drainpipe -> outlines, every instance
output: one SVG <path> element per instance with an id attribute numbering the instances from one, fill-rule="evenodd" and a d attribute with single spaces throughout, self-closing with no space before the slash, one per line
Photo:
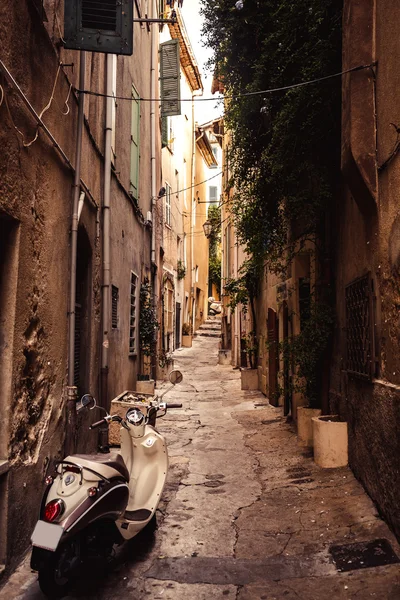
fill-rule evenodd
<path id="1" fill-rule="evenodd" d="M 76 292 L 77 251 L 78 229 L 78 210 L 80 191 L 81 153 L 82 155 L 82 138 L 84 122 L 84 94 L 80 94 L 79 97 L 77 127 L 75 170 L 73 189 L 73 204 L 71 230 L 71 256 L 70 279 L 70 292 L 68 318 L 69 322 L 68 339 L 68 361 L 67 394 L 67 426 L 65 444 L 66 455 L 74 454 L 75 448 L 77 387 L 75 386 L 74 371 L 75 337 L 75 314 Z M 81 51 L 80 56 L 79 89 L 85 89 L 85 52 Z"/>
<path id="2" fill-rule="evenodd" d="M 106 58 L 106 102 L 104 156 L 104 180 L 103 203 L 103 249 L 102 282 L 102 337 L 101 360 L 101 404 L 104 408 L 108 409 L 108 360 L 110 315 L 109 305 L 110 293 L 110 201 L 111 179 L 111 158 L 112 114 L 112 105 L 113 101 L 112 94 L 113 68 L 113 55 L 107 53 Z"/>
<path id="3" fill-rule="evenodd" d="M 194 259 L 194 213 L 197 209 L 197 205 L 194 201 L 195 193 L 195 163 L 196 141 L 195 110 L 195 104 L 194 99 L 196 94 L 193 91 L 192 96 L 192 146 L 191 169 L 191 209 L 190 216 L 191 214 L 190 225 L 190 260 L 191 264 L 190 273 L 190 288 L 191 302 L 192 324 L 193 334 L 195 327 L 195 305 L 194 282 L 195 279 L 194 274 L 195 270 Z"/>
<path id="4" fill-rule="evenodd" d="M 241 341 L 240 323 L 240 319 L 239 306 L 236 306 L 235 309 L 234 319 L 235 325 L 235 344 L 234 342 L 235 349 L 234 353 L 235 353 L 234 359 L 236 368 L 241 365 L 240 339 Z M 236 280 L 238 276 L 239 262 L 239 247 L 237 235 L 236 230 L 235 233 L 234 258 L 234 277 Z"/>
<path id="5" fill-rule="evenodd" d="M 156 210 L 157 192 L 156 150 L 156 83 L 158 59 L 158 29 L 155 27 L 151 27 L 151 45 L 150 68 L 150 96 L 151 100 L 150 109 L 150 138 L 151 160 L 151 207 L 152 219 L 151 242 L 151 281 L 152 299 L 151 297 L 153 311 L 156 312 L 157 308 L 157 290 L 158 292 L 157 277 L 156 246 L 156 222 L 157 214 Z M 157 342 L 155 337 L 154 342 L 154 350 L 152 353 L 151 365 L 152 377 L 156 381 L 156 362 L 155 353 Z M 153 0 L 151 4 L 151 18 L 157 18 L 156 0 Z"/>

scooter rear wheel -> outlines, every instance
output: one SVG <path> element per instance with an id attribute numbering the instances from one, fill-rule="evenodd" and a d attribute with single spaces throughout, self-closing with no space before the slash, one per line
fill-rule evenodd
<path id="1" fill-rule="evenodd" d="M 39 586 L 44 595 L 51 599 L 56 599 L 61 598 L 67 595 L 69 587 L 69 579 L 61 576 L 58 573 L 57 567 L 54 563 L 39 571 Z"/>
<path id="2" fill-rule="evenodd" d="M 38 576 L 40 589 L 48 598 L 53 599 L 62 598 L 68 594 L 70 583 L 70 579 L 69 575 L 76 566 L 79 561 L 79 544 L 77 539 L 70 541 L 58 548 L 45 567 L 39 570 Z"/>

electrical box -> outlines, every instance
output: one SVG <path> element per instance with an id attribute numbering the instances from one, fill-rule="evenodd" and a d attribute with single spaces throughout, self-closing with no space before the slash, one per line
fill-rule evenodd
<path id="1" fill-rule="evenodd" d="M 132 55 L 133 51 L 133 0 L 64 0 L 64 47 L 70 49 L 125 55 Z"/>

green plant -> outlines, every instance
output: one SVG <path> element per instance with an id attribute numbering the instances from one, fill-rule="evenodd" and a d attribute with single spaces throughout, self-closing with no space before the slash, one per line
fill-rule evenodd
<path id="1" fill-rule="evenodd" d="M 161 350 L 158 355 L 158 363 L 161 368 L 163 368 L 169 366 L 173 361 L 173 359 L 172 354 L 164 350 Z"/>
<path id="2" fill-rule="evenodd" d="M 178 280 L 182 280 L 186 275 L 186 268 L 183 262 L 184 261 L 178 260 L 177 263 L 177 276 Z"/>
<path id="3" fill-rule="evenodd" d="M 147 357 L 154 356 L 155 350 L 155 334 L 159 327 L 159 323 L 156 317 L 156 313 L 154 308 L 152 305 L 151 290 L 151 286 L 147 278 L 141 283 L 140 293 L 139 331 L 140 348 L 143 355 Z"/>
<path id="4" fill-rule="evenodd" d="M 248 257 L 237 278 L 224 281 L 224 292 L 229 295 L 232 308 L 239 303 L 252 306 L 253 329 L 257 330 L 254 303 L 264 267 L 286 280 L 288 267 L 296 256 L 303 252 L 311 240 L 314 249 L 312 259 L 316 265 L 316 290 L 322 285 L 319 275 L 331 252 L 326 234 L 340 178 L 341 78 L 281 91 L 275 94 L 259 94 L 255 92 L 320 78 L 341 70 L 341 27 L 343 2 L 336 0 L 315 0 L 244 2 L 242 10 L 237 10 L 230 0 L 203 0 L 202 10 L 205 18 L 203 33 L 206 44 L 215 51 L 210 66 L 223 82 L 227 96 L 235 98 L 225 104 L 225 126 L 230 132 L 228 160 L 230 179 L 225 184 L 230 193 L 230 209 L 238 238 Z M 325 295 L 314 294 L 309 321 L 298 338 L 289 338 L 285 343 L 284 352 L 296 365 L 297 383 L 306 382 L 305 393 L 312 404 L 316 398 L 321 365 L 317 355 L 324 355 L 328 347 L 332 328 L 330 319 L 326 332 L 318 316 L 330 311 L 334 300 L 325 280 Z"/>
<path id="5" fill-rule="evenodd" d="M 254 369 L 257 367 L 259 347 L 257 337 L 255 331 L 251 331 L 246 335 L 241 338 L 241 347 L 242 351 L 246 353 L 251 368 Z"/>
<path id="6" fill-rule="evenodd" d="M 317 302 L 311 297 L 307 318 L 302 325 L 300 333 L 279 343 L 279 351 L 283 361 L 292 366 L 293 373 L 290 385 L 292 391 L 301 393 L 310 408 L 319 408 L 321 403 L 320 394 L 321 380 L 324 358 L 328 343 L 331 337 L 335 320 L 335 316 L 331 306 L 321 301 Z M 283 392 L 281 384 L 279 384 L 279 393 Z"/>
<path id="7" fill-rule="evenodd" d="M 208 219 L 212 226 L 209 241 L 209 281 L 215 285 L 219 292 L 221 289 L 221 259 L 220 252 L 221 230 L 221 210 L 219 206 L 210 206 L 208 210 Z"/>

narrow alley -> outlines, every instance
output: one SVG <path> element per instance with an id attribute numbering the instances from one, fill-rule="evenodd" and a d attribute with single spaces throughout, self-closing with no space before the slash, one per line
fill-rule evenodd
<path id="1" fill-rule="evenodd" d="M 389 529 L 379 517 L 373 504 L 348 468 L 325 470 L 318 468 L 308 452 L 298 446 L 293 426 L 283 418 L 281 408 L 272 407 L 260 392 L 240 391 L 239 370 L 217 364 L 218 338 L 198 335 L 192 347 L 175 352 L 175 364 L 184 374 L 184 381 L 168 394 L 168 399 L 183 403 L 183 410 L 170 410 L 158 426 L 167 437 L 170 459 L 170 474 L 158 515 L 159 526 L 154 536 L 143 536 L 126 545 L 117 557 L 112 570 L 91 582 L 81 582 L 69 598 L 142 600 L 147 597 L 166 600 L 205 600 L 211 598 L 233 600 L 316 600 L 327 594 L 334 600 L 366 599 L 395 600 L 400 598 L 399 547 Z M 27 558 L 0 592 L 0 600 L 39 600 L 43 598 Z"/>

